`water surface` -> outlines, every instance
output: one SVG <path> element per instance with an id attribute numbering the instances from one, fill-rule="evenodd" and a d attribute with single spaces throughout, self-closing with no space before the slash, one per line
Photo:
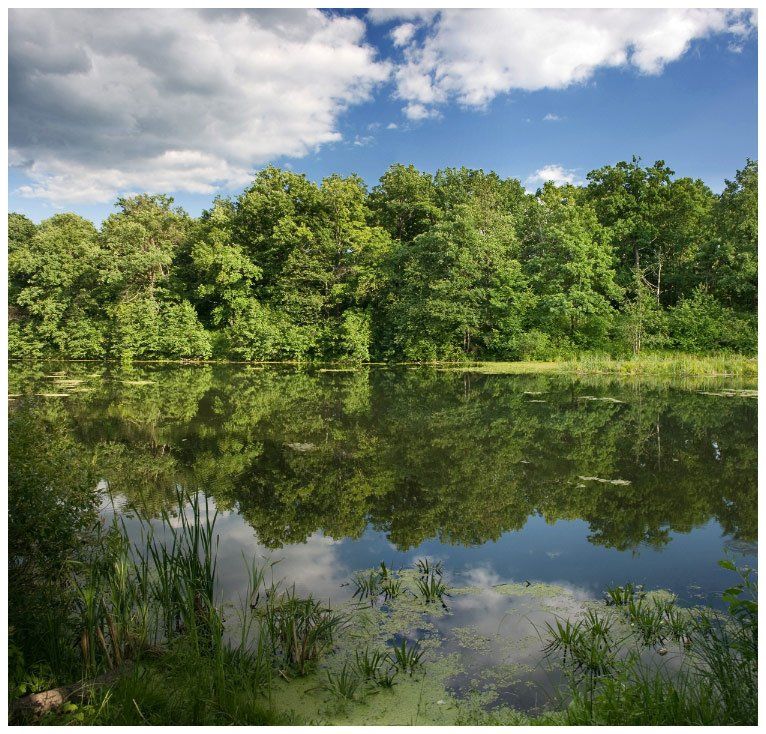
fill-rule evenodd
<path id="1" fill-rule="evenodd" d="M 91 364 L 11 364 L 11 410 L 32 410 L 39 421 L 64 426 L 78 450 L 93 458 L 101 474 L 107 514 L 114 505 L 136 532 L 135 510 L 153 516 L 173 504 L 177 488 L 204 492 L 219 512 L 221 590 L 233 599 L 246 583 L 242 553 L 280 560 L 279 573 L 303 591 L 341 602 L 349 597 L 348 579 L 355 570 L 386 564 L 404 568 L 423 556 L 442 561 L 453 585 L 472 587 L 475 595 L 453 599 L 449 617 L 434 623 L 434 635 L 457 630 L 450 644 L 457 650 L 468 635 L 469 662 L 453 684 L 458 691 L 498 650 L 490 641 L 519 600 L 492 591 L 507 582 L 552 584 L 568 591 L 569 600 L 597 599 L 605 585 L 629 581 L 672 591 L 686 604 L 720 604 L 718 594 L 732 579 L 716 562 L 725 556 L 755 566 L 757 533 L 756 430 L 757 400 L 737 391 L 755 386 L 734 380 L 654 381 L 560 375 L 497 375 L 427 368 L 382 368 L 337 369 L 216 365 L 107 367 Z M 508 684 L 505 699 L 528 709 L 535 706 L 539 693 Z M 533 670 L 536 647 L 531 639 L 527 656 L 516 654 L 513 663 Z M 519 637 L 518 619 L 504 630 L 506 637 Z M 535 615 L 527 601 L 525 620 Z"/>

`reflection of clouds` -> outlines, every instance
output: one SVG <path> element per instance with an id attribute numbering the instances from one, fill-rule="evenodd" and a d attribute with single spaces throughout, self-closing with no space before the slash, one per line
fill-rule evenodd
<path id="1" fill-rule="evenodd" d="M 487 566 L 476 566 L 460 573 L 461 582 L 464 579 L 467 586 L 484 588 L 488 588 L 501 583 L 500 577 L 495 570 Z"/>
<path id="2" fill-rule="evenodd" d="M 582 605 L 572 597 L 564 592 L 554 597 L 541 598 L 522 593 L 513 595 L 501 593 L 492 588 L 490 582 L 497 582 L 497 575 L 485 568 L 478 568 L 470 575 L 482 588 L 476 592 L 452 597 L 449 601 L 451 615 L 440 619 L 436 623 L 444 640 L 445 651 L 458 653 L 464 673 L 455 677 L 449 686 L 463 695 L 475 686 L 470 681 L 476 678 L 482 681 L 478 687 L 496 685 L 500 702 L 526 710 L 533 708 L 550 699 L 555 687 L 558 673 L 551 675 L 543 655 L 545 623 L 553 620 L 555 614 L 572 617 L 582 610 Z M 469 638 L 461 644 L 466 630 Z M 515 671 L 509 679 L 508 671 Z"/>
<path id="3" fill-rule="evenodd" d="M 338 596 L 340 584 L 348 578 L 349 571 L 338 555 L 339 542 L 317 533 L 308 538 L 305 543 L 289 545 L 276 552 L 259 543 L 255 532 L 235 510 L 219 513 L 215 527 L 218 538 L 217 577 L 220 592 L 226 600 L 236 600 L 246 592 L 251 564 L 254 558 L 259 565 L 274 563 L 273 570 L 267 573 L 266 582 L 282 580 L 294 585 L 299 594 L 311 594 L 318 598 L 326 599 Z"/>
<path id="4" fill-rule="evenodd" d="M 273 564 L 273 572 L 267 571 L 266 582 L 284 580 L 301 595 L 311 594 L 317 598 L 338 600 L 343 594 L 340 585 L 348 580 L 351 571 L 339 554 L 340 542 L 316 532 L 303 543 L 286 546 L 278 551 L 274 551 L 259 543 L 255 531 L 236 511 L 222 511 L 216 516 L 215 529 L 217 553 L 216 581 L 219 593 L 224 600 L 235 602 L 245 595 L 253 561 L 262 566 Z M 135 543 L 142 544 L 142 526 L 137 519 L 124 516 L 129 538 Z M 170 530 L 159 520 L 152 520 L 151 525 L 158 540 L 170 539 Z M 181 516 L 171 516 L 165 524 L 175 528 L 181 527 Z M 211 520 L 216 509 L 214 499 L 207 501 Z M 190 520 L 193 516 L 192 508 L 187 505 L 182 513 Z M 201 515 L 205 517 L 204 501 L 201 497 Z M 115 514 L 110 504 L 104 515 Z M 115 497 L 115 506 L 119 507 L 119 498 Z"/>

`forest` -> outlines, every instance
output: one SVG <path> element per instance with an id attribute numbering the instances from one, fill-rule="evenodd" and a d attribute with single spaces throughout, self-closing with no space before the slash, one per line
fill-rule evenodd
<path id="1" fill-rule="evenodd" d="M 264 168 L 238 198 L 218 198 L 197 218 L 187 215 L 169 196 L 144 194 L 117 199 L 116 210 L 99 227 L 75 213 L 59 213 L 37 224 L 19 213 L 9 215 L 9 354 L 13 359 L 66 358 L 71 359 L 392 362 L 566 359 L 590 351 L 624 357 L 649 351 L 756 353 L 757 336 L 757 162 L 748 160 L 717 195 L 701 180 L 678 176 L 662 160 L 646 166 L 636 157 L 589 172 L 585 186 L 547 184 L 530 194 L 518 180 L 466 168 L 446 168 L 433 175 L 405 165 L 392 165 L 370 191 L 360 177 L 333 175 L 316 184 L 303 175 L 273 167 Z"/>

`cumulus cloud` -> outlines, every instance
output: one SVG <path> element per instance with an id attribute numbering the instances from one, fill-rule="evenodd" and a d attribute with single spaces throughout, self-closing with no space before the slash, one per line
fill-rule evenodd
<path id="1" fill-rule="evenodd" d="M 517 90 L 559 89 L 588 81 L 598 69 L 608 67 L 630 67 L 642 74 L 659 74 L 666 65 L 684 56 L 693 41 L 716 34 L 726 34 L 735 43 L 755 31 L 755 12 L 729 9 L 680 9 L 577 9 L 507 9 L 473 10 L 447 9 L 429 16 L 390 10 L 372 13 L 371 18 L 377 22 L 391 22 L 403 19 L 426 26 L 426 33 L 411 34 L 403 45 L 404 59 L 395 72 L 397 96 L 406 103 L 405 111 L 411 118 L 413 110 L 421 120 L 440 105 L 453 101 L 468 107 L 483 107 L 498 95 Z"/>
<path id="2" fill-rule="evenodd" d="M 368 10 L 367 17 L 371 22 L 380 24 L 395 21 L 405 20 L 420 21 L 427 21 L 432 19 L 437 15 L 439 11 L 435 9 L 401 8 L 374 8 Z"/>
<path id="3" fill-rule="evenodd" d="M 537 170 L 527 178 L 525 182 L 528 189 L 535 189 L 547 182 L 551 181 L 557 185 L 570 184 L 580 184 L 582 181 L 573 169 L 568 169 L 558 164 L 549 164 Z"/>
<path id="4" fill-rule="evenodd" d="M 416 26 L 412 23 L 404 23 L 397 26 L 391 31 L 390 35 L 395 46 L 399 47 L 404 46 L 411 40 L 416 31 Z"/>
<path id="5" fill-rule="evenodd" d="M 364 39 L 365 23 L 357 18 L 325 14 L 316 10 L 10 10 L 9 53 L 9 160 L 32 180 L 20 193 L 56 201 L 107 201 L 117 193 L 135 190 L 165 191 L 174 190 L 208 194 L 217 189 L 239 187 L 251 177 L 253 168 L 279 156 L 301 157 L 324 144 L 342 139 L 336 125 L 340 114 L 350 106 L 369 100 L 375 86 L 389 78 L 391 68 Z"/>

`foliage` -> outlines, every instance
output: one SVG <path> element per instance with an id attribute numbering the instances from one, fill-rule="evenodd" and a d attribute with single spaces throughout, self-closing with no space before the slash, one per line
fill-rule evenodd
<path id="1" fill-rule="evenodd" d="M 73 636 L 68 626 L 73 610 L 73 594 L 68 582 L 69 565 L 74 561 L 87 559 L 97 534 L 99 497 L 94 469 L 62 422 L 55 417 L 49 422 L 42 422 L 31 406 L 13 412 L 9 417 L 8 492 L 8 538 L 9 624 L 12 630 L 13 645 L 27 667 L 45 663 L 53 674 L 69 673 L 73 665 Z"/>
<path id="2" fill-rule="evenodd" d="M 9 352 L 16 358 L 208 359 L 360 362 L 571 358 L 584 351 L 607 351 L 613 355 L 672 348 L 701 353 L 726 350 L 756 352 L 757 225 L 757 163 L 749 160 L 719 196 L 698 180 L 679 177 L 661 160 L 647 166 L 635 158 L 589 172 L 586 186 L 547 184 L 531 195 L 517 181 L 479 170 L 446 168 L 433 175 L 402 165 L 392 165 L 370 192 L 358 176 L 331 175 L 318 184 L 294 172 L 267 166 L 236 199 L 219 198 L 197 219 L 191 218 L 166 196 L 145 194 L 121 199 L 99 230 L 75 214 L 58 214 L 37 225 L 19 214 L 9 214 Z"/>

